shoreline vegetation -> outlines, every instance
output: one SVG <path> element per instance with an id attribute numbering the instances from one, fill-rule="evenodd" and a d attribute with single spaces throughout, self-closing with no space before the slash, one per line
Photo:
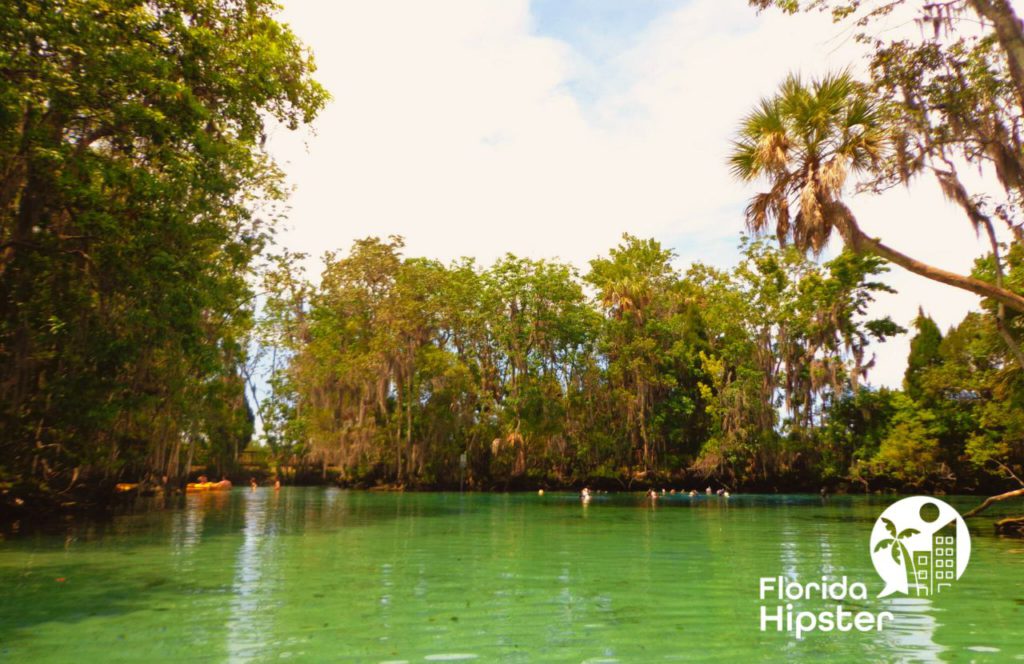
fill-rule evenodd
<path id="1" fill-rule="evenodd" d="M 0 518 L 116 504 L 118 483 L 174 492 L 200 474 L 246 483 L 252 475 L 363 487 L 510 489 L 705 486 L 741 491 L 949 492 L 995 494 L 970 514 L 1024 495 L 1024 277 L 1024 29 L 1008 0 L 886 4 L 878 10 L 839 0 L 809 3 L 807 9 L 827 7 L 870 53 L 863 81 L 844 71 L 812 80 L 793 74 L 739 122 L 728 165 L 737 178 L 764 188 L 748 202 L 738 264 L 729 270 L 697 262 L 683 267 L 659 241 L 624 234 L 620 243 L 585 266 L 507 255 L 489 266 L 405 255 L 402 237 L 360 239 L 346 252 L 326 252 L 317 279 L 305 275 L 311 258 L 276 246 L 273 235 L 286 215 L 284 178 L 264 145 L 269 131 L 311 124 L 331 98 L 315 79 L 314 58 L 267 0 L 132 4 L 59 0 L 51 4 L 5 3 L 0 14 Z M 925 263 L 863 230 L 849 197 L 916 185 L 933 180 L 988 246 L 967 275 Z M 944 332 L 921 310 L 908 331 L 889 318 L 867 316 L 891 264 L 979 297 L 980 308 Z M 903 333 L 913 337 L 902 387 L 872 386 L 876 345 Z M 894 11 L 908 11 L 921 35 L 874 29 Z M 792 0 L 751 0 L 754 8 L 802 11 Z M 959 171 L 980 170 L 988 184 L 975 191 Z M 1000 528 L 1024 532 L 1021 518 Z"/>

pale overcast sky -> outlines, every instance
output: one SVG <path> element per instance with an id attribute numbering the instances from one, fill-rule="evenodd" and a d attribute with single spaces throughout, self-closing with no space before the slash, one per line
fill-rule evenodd
<path id="1" fill-rule="evenodd" d="M 745 202 L 756 189 L 732 181 L 725 162 L 730 138 L 740 118 L 763 96 L 772 93 L 789 70 L 816 74 L 858 63 L 861 55 L 848 33 L 821 15 L 783 16 L 774 11 L 759 15 L 742 0 L 284 0 L 283 18 L 316 53 L 319 79 L 335 98 L 315 124 L 315 134 L 276 131 L 269 142 L 295 189 L 282 245 L 318 256 L 325 250 L 347 248 L 355 237 L 398 234 L 407 239 L 407 254 L 449 259 L 468 254 L 486 263 L 507 252 L 533 257 L 558 257 L 580 266 L 615 245 L 623 232 L 656 238 L 677 252 L 681 269 L 695 259 L 725 267 L 734 264 Z M 957 271 L 967 271 L 982 245 L 962 217 L 929 183 L 851 204 L 866 229 L 913 256 Z M 908 326 L 920 303 L 945 329 L 977 303 L 975 297 L 895 269 L 887 279 L 900 293 L 880 300 L 873 312 Z M 876 348 L 879 360 L 871 382 L 899 385 L 910 335 Z"/>

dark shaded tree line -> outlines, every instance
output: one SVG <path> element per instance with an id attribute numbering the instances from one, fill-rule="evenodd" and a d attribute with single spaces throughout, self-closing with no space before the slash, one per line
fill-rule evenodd
<path id="1" fill-rule="evenodd" d="M 271 237 L 282 193 L 280 175 L 262 147 L 268 124 L 296 127 L 311 120 L 326 101 L 326 94 L 311 78 L 312 58 L 289 30 L 275 20 L 276 6 L 263 0 L 14 0 L 0 4 L 0 439 L 0 487 L 4 495 L 37 491 L 70 496 L 78 486 L 107 486 L 122 478 L 179 479 L 190 462 L 201 458 L 217 465 L 247 443 L 253 428 L 240 373 L 252 317 L 251 265 Z"/>

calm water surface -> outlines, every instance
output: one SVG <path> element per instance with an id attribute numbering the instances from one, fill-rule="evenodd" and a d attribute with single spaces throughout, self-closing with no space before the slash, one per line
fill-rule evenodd
<path id="1" fill-rule="evenodd" d="M 894 499 L 796 496 L 667 497 L 654 508 L 635 495 L 599 496 L 586 507 L 573 495 L 385 494 L 286 488 L 188 496 L 183 507 L 124 516 L 107 523 L 77 523 L 44 533 L 11 535 L 0 541 L 0 660 L 24 662 L 295 661 L 505 661 L 514 662 L 781 661 L 1024 661 L 1024 541 L 991 537 L 991 519 L 972 524 L 973 550 L 969 569 L 952 589 L 932 599 L 874 599 L 883 586 L 871 566 L 867 540 L 875 517 Z M 782 574 L 812 581 L 825 574 L 866 581 L 871 597 L 854 608 L 894 611 L 896 620 L 881 633 L 811 633 L 800 642 L 787 632 L 759 632 L 758 578 Z M 796 603 L 815 612 L 835 605 L 819 600 Z M 962 510 L 976 501 L 949 499 Z"/>

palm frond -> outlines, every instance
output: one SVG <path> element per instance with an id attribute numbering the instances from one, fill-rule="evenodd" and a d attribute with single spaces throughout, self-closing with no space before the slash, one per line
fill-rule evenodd
<path id="1" fill-rule="evenodd" d="M 821 166 L 818 179 L 819 185 L 819 193 L 824 197 L 829 200 L 837 198 L 841 192 L 847 176 L 846 159 L 844 155 L 835 155 Z"/>
<path id="2" fill-rule="evenodd" d="M 768 232 L 770 223 L 775 222 L 775 236 L 784 244 L 790 237 L 799 249 L 820 254 L 826 247 L 834 230 L 839 229 L 846 237 L 842 194 L 850 173 L 879 167 L 885 158 L 889 140 L 878 109 L 861 83 L 845 70 L 807 81 L 798 74 L 789 74 L 773 96 L 762 100 L 741 122 L 729 159 L 733 176 L 746 181 L 765 176 L 772 186 L 769 194 L 757 194 L 747 208 L 747 227 L 758 233 Z"/>
<path id="3" fill-rule="evenodd" d="M 732 175 L 738 179 L 748 181 L 757 178 L 761 171 L 761 166 L 756 159 L 757 145 L 748 141 L 740 141 L 733 141 L 733 149 L 729 157 L 730 168 Z"/>
<path id="4" fill-rule="evenodd" d="M 748 229 L 751 233 L 758 234 L 764 233 L 768 225 L 769 211 L 772 204 L 772 198 L 770 193 L 761 193 L 754 196 L 746 209 L 745 213 Z"/>

